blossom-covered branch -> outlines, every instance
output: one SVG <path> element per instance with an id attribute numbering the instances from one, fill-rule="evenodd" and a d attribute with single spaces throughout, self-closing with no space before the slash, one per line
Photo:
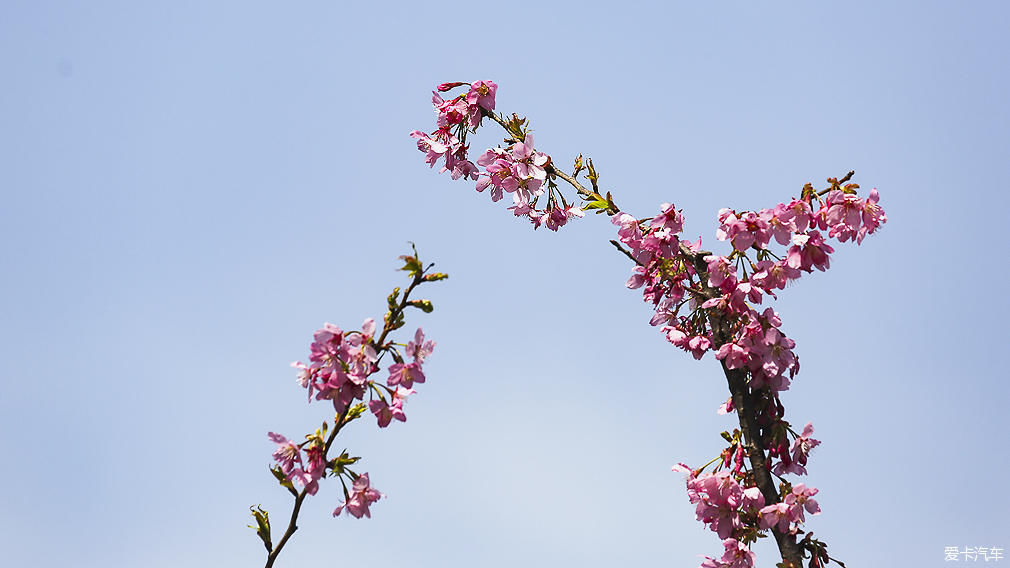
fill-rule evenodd
<path id="1" fill-rule="evenodd" d="M 297 382 L 307 390 L 309 400 L 330 400 L 336 413 L 332 430 L 326 422 L 300 444 L 272 431 L 267 435 L 276 444 L 271 471 L 278 482 L 295 498 L 286 530 L 275 546 L 272 540 L 269 514 L 260 507 L 250 508 L 257 524 L 253 526 L 267 551 L 266 567 L 270 568 L 285 545 L 297 529 L 297 520 L 303 501 L 318 491 L 319 481 L 327 475 L 338 478 L 343 488 L 344 500 L 333 512 L 334 518 L 344 512 L 356 518 L 371 517 L 370 506 L 384 496 L 371 485 L 369 473 L 358 474 L 350 468 L 361 458 L 350 456 L 346 450 L 331 458 L 329 452 L 339 432 L 348 424 L 370 411 L 376 418 L 379 428 L 385 428 L 394 421 L 405 422 L 404 403 L 415 391 L 412 387 L 426 381 L 422 366 L 435 347 L 435 342 L 426 339 L 420 327 L 406 344 L 391 341 L 390 335 L 405 325 L 406 309 L 412 307 L 430 314 L 433 304 L 426 299 L 410 299 L 411 294 L 420 284 L 446 279 L 447 274 L 429 272 L 433 265 L 423 266 L 414 248 L 413 254 L 400 257 L 411 279 L 406 289 L 395 288 L 387 299 L 388 308 L 379 333 L 375 319 L 366 319 L 359 330 L 345 331 L 329 322 L 314 333 L 308 364 L 297 362 L 292 364 L 298 371 Z M 387 354 L 392 360 L 384 382 L 371 378 L 381 371 L 381 361 Z"/>
<path id="2" fill-rule="evenodd" d="M 722 366 L 731 395 L 718 412 L 737 412 L 740 429 L 721 433 L 728 444 L 717 457 L 698 469 L 679 464 L 673 469 L 687 474 L 688 496 L 699 518 L 723 539 L 724 553 L 719 559 L 705 558 L 702 568 L 747 568 L 755 563 L 749 545 L 768 531 L 775 537 L 785 568 L 799 568 L 804 556 L 812 567 L 836 560 L 827 555 L 826 545 L 801 529 L 807 514 L 818 515 L 817 489 L 789 482 L 784 475 L 805 475 L 809 452 L 821 442 L 812 438 L 813 426 L 808 423 L 798 434 L 786 420 L 780 393 L 788 389 L 800 368 L 794 341 L 783 333 L 780 315 L 771 308 L 758 309 L 759 305 L 805 273 L 827 270 L 833 249 L 828 240 L 861 242 L 887 221 L 876 190 L 860 198 L 857 184 L 851 183 L 852 171 L 839 180 L 828 178 L 828 187 L 817 191 L 808 183 L 795 198 L 758 211 L 720 210 L 716 237 L 731 244 L 731 252 L 722 256 L 703 250 L 700 242 L 681 241 L 684 217 L 672 203 L 661 204 L 659 214 L 641 219 L 619 210 L 610 193 L 599 188 L 599 175 L 591 159 L 576 158 L 571 175 L 561 170 L 547 154 L 536 149 L 526 119 L 494 113 L 497 85 L 487 80 L 470 84 L 459 82 L 440 85 L 433 97 L 437 128 L 432 133 L 411 132 L 431 167 L 444 159 L 443 168 L 454 178 L 475 180 L 478 193 L 488 189 L 494 202 L 511 193 L 513 214 L 555 231 L 590 210 L 609 215 L 618 229 L 618 240 L 610 241 L 636 264 L 626 287 L 640 290 L 654 311 L 650 322 L 675 346 L 700 359 L 711 350 Z M 504 145 L 486 150 L 474 163 L 469 160 L 467 136 L 476 132 L 486 116 L 505 129 Z M 448 100 L 439 94 L 463 86 L 468 91 Z M 567 200 L 556 180 L 569 184 L 576 193 Z M 578 180 L 583 175 L 591 189 Z"/>

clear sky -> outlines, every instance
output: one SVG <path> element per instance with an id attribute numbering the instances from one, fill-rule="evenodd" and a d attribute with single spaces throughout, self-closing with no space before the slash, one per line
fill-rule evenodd
<path id="1" fill-rule="evenodd" d="M 359 566 L 691 566 L 722 550 L 719 539 L 696 521 L 674 462 L 704 463 L 722 448 L 718 432 L 735 423 L 714 413 L 727 388 L 712 355 L 696 363 L 647 325 L 651 311 L 624 284 L 631 266 L 609 246 L 613 226 L 593 216 L 555 233 L 533 230 L 466 184 L 428 170 L 407 133 L 433 127 L 429 91 L 441 81 L 497 81 L 499 109 L 531 118 L 538 148 L 566 165 L 580 152 L 593 158 L 622 208 L 643 217 L 670 200 L 685 210 L 688 235 L 722 251 L 714 236 L 718 208 L 766 208 L 852 168 L 864 188 L 878 187 L 890 222 L 860 247 L 840 246 L 829 272 L 804 278 L 776 303 L 804 367 L 784 399 L 793 423 L 813 422 L 820 441 L 808 468 L 824 513 L 807 524 L 849 566 L 940 566 L 945 546 L 1010 546 L 1006 340 L 1005 201 L 1010 150 L 1010 9 L 1002 2 L 563 3 L 5 2 L 0 9 L 0 346 L 0 438 L 5 456 L 0 474 L 0 535 L 5 565 L 44 567 L 259 566 L 264 552 L 248 524 L 248 506 L 259 503 L 283 519 L 289 499 L 270 477 L 268 429 L 299 437 L 329 415 L 324 405 L 307 405 L 288 362 L 307 357 L 312 332 L 326 320 L 348 328 L 382 314 L 385 294 L 403 281 L 394 264 L 411 240 L 452 279 L 429 288 L 436 312 L 411 318 L 439 342 L 419 394 L 407 404 L 408 422 L 380 431 L 364 420 L 341 437 L 387 497 L 373 507 L 373 519 L 329 518 L 341 496 L 331 481 L 303 509 L 301 527 L 277 566 L 346 562 Z M 500 140 L 490 126 L 473 140 L 475 152 Z M 759 565 L 774 565 L 772 548 L 761 543 Z"/>

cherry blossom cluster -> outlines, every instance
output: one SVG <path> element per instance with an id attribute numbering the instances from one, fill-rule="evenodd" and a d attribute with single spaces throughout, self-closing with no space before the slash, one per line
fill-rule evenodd
<path id="1" fill-rule="evenodd" d="M 524 127 L 524 122 L 515 117 L 509 127 L 511 137 L 506 140 L 506 145 L 488 149 L 473 162 L 468 157 L 467 133 L 475 133 L 483 117 L 489 116 L 504 124 L 504 119 L 493 115 L 497 85 L 491 81 L 478 81 L 471 84 L 459 82 L 441 84 L 433 93 L 432 102 L 436 115 L 436 130 L 431 132 L 413 131 L 410 135 L 417 139 L 417 148 L 425 154 L 425 161 L 432 167 L 443 160 L 440 172 L 449 172 L 452 179 L 468 178 L 476 182 L 476 191 L 481 192 L 488 190 L 493 202 L 501 201 L 505 194 L 511 194 L 513 205 L 508 208 L 515 216 L 528 218 L 536 229 L 542 225 L 555 232 L 572 218 L 584 216 L 584 211 L 575 203 L 569 205 L 548 176 L 551 161 L 548 155 L 535 149 L 533 134 Z M 446 100 L 439 94 L 463 86 L 468 87 L 468 91 Z M 546 207 L 537 205 L 546 200 Z"/>
<path id="2" fill-rule="evenodd" d="M 778 502 L 766 505 L 765 497 L 745 470 L 742 445 L 736 442 L 736 449 L 723 452 L 723 466 L 733 465 L 732 469 L 724 469 L 704 473 L 700 470 L 692 470 L 684 464 L 677 464 L 672 470 L 687 474 L 687 491 L 690 503 L 696 505 L 696 517 L 722 539 L 726 552 L 721 559 L 706 558 L 701 568 L 749 568 L 754 566 L 755 557 L 747 545 L 756 539 L 760 531 L 773 528 L 783 534 L 798 534 L 807 514 L 816 515 L 820 513 L 819 505 L 813 497 L 819 491 L 802 483 L 794 485 L 783 483 L 780 490 L 783 494 Z"/>
<path id="3" fill-rule="evenodd" d="M 393 332 L 404 327 L 406 308 L 416 308 L 429 314 L 434 308 L 429 300 L 410 299 L 411 294 L 420 284 L 446 279 L 446 274 L 428 272 L 433 265 L 424 266 L 415 254 L 399 257 L 404 263 L 402 269 L 411 275 L 410 285 L 403 292 L 398 286 L 387 298 L 388 307 L 380 330 L 375 319 L 366 319 L 359 330 L 346 331 L 328 322 L 314 333 L 307 364 L 295 361 L 298 384 L 307 390 L 309 400 L 331 401 L 335 414 L 333 429 L 324 421 L 322 426 L 299 443 L 270 431 L 267 435 L 274 445 L 272 474 L 295 499 L 291 520 L 284 536 L 276 545 L 272 541 L 269 514 L 261 508 L 252 508 L 257 531 L 268 552 L 267 567 L 271 565 L 296 528 L 295 524 L 302 500 L 318 492 L 319 481 L 328 474 L 338 478 L 343 486 L 344 500 L 333 512 L 334 517 L 346 512 L 356 518 L 371 517 L 370 506 L 385 496 L 372 486 L 368 473 L 357 473 L 350 468 L 360 460 L 344 451 L 338 457 L 329 457 L 328 452 L 341 429 L 370 410 L 381 429 L 394 421 L 405 422 L 404 403 L 415 391 L 413 387 L 426 381 L 423 365 L 435 348 L 435 342 L 426 338 L 422 329 L 418 328 L 406 344 L 394 342 L 390 337 Z M 392 359 L 382 374 L 382 360 L 387 354 Z"/>
<path id="4" fill-rule="evenodd" d="M 407 343 L 405 352 L 413 360 L 406 364 L 400 354 L 393 352 L 397 362 L 389 366 L 385 385 L 368 378 L 379 370 L 378 357 L 373 340 L 376 328 L 375 320 L 370 318 L 364 321 L 361 331 L 344 332 L 332 324 L 327 323 L 315 333 L 311 349 L 309 366 L 297 361 L 291 365 L 299 370 L 298 383 L 308 391 L 310 399 L 330 400 L 339 415 L 355 400 L 363 400 L 366 392 L 370 394 L 369 409 L 377 418 L 379 427 L 387 427 L 393 419 L 404 422 L 403 404 L 409 395 L 414 394 L 413 384 L 426 382 L 422 364 L 434 349 L 435 342 L 426 340 L 423 331 L 418 327 L 413 340 Z M 380 349 L 395 350 L 395 346 L 387 345 Z"/>
<path id="5" fill-rule="evenodd" d="M 782 333 L 780 316 L 769 307 L 760 312 L 753 307 L 808 271 L 828 269 L 833 251 L 816 227 L 842 242 L 852 239 L 860 244 L 864 236 L 875 231 L 887 220 L 875 188 L 865 200 L 855 195 L 856 183 L 837 188 L 835 183 L 824 198 L 807 186 L 803 197 L 761 212 L 720 210 L 717 239 L 731 241 L 734 251 L 729 255 L 704 255 L 706 266 L 700 275 L 692 257 L 700 250 L 701 243 L 681 243 L 677 236 L 683 229 L 683 216 L 670 204 L 661 205 L 661 214 L 650 220 L 639 220 L 623 212 L 612 217 L 620 239 L 638 265 L 626 285 L 631 289 L 643 288 L 643 298 L 656 308 L 651 324 L 660 328 L 670 342 L 700 359 L 710 349 L 730 369 L 747 368 L 753 389 L 766 386 L 774 391 L 787 390 L 800 365 L 792 350 L 796 343 Z M 716 346 L 708 309 L 731 322 L 732 339 Z M 790 247 L 779 257 L 768 248 L 771 240 Z M 685 304 L 692 310 L 688 316 L 680 313 Z M 814 199 L 821 205 L 815 212 L 810 205 Z M 747 255 L 755 252 L 754 261 Z"/>
<path id="6" fill-rule="evenodd" d="M 299 370 L 297 378 L 299 384 L 307 390 L 310 399 L 331 401 L 338 415 L 344 414 L 355 400 L 364 400 L 366 393 L 370 395 L 367 408 L 376 416 L 379 428 L 387 427 L 393 420 L 406 421 L 403 405 L 408 397 L 416 392 L 412 387 L 416 383 L 425 383 L 422 361 L 434 350 L 435 341 L 426 341 L 422 329 L 418 328 L 413 339 L 406 344 L 405 352 L 412 360 L 408 364 L 397 352 L 394 356 L 397 362 L 389 366 L 385 385 L 369 378 L 380 370 L 375 342 L 376 322 L 370 318 L 365 320 L 360 331 L 344 331 L 329 322 L 315 332 L 308 365 L 300 362 L 291 363 Z M 272 455 L 281 471 L 289 479 L 303 486 L 310 495 L 316 494 L 319 479 L 326 473 L 327 465 L 323 458 L 325 442 L 321 433 L 310 437 L 301 447 L 279 434 L 269 432 L 269 438 L 279 446 Z M 367 473 L 352 479 L 356 493 L 334 511 L 334 517 L 345 509 L 355 517 L 370 516 L 368 505 L 382 496 L 370 487 L 358 492 L 361 483 L 368 484 Z M 383 345 L 380 350 L 396 350 L 394 345 Z"/>
<path id="7" fill-rule="evenodd" d="M 760 211 L 719 210 L 717 239 L 730 242 L 733 250 L 725 256 L 702 251 L 701 242 L 682 241 L 684 214 L 670 203 L 661 204 L 659 215 L 640 219 L 618 209 L 610 194 L 598 189 L 599 176 L 590 159 L 587 168 L 580 154 L 570 175 L 560 170 L 549 157 L 536 151 L 523 119 L 506 120 L 485 108 L 477 112 L 470 107 L 474 84 L 469 92 L 446 104 L 437 93 L 434 100 L 440 129 L 430 134 L 412 133 L 432 166 L 445 155 L 444 171 L 450 170 L 454 179 L 466 176 L 478 181 L 478 192 L 490 188 L 491 199 L 498 202 L 506 192 L 513 195 L 515 215 L 528 215 L 537 227 L 544 212 L 530 211 L 547 186 L 548 203 L 556 209 L 559 227 L 566 219 L 587 209 L 610 215 L 619 235 L 612 243 L 636 263 L 626 287 L 642 290 L 643 299 L 655 309 L 650 321 L 671 343 L 700 359 L 711 350 L 722 364 L 732 395 L 718 410 L 721 415 L 737 411 L 741 429 L 722 433 L 729 444 L 718 457 L 694 471 L 681 463 L 673 469 L 687 474 L 688 500 L 695 505 L 697 518 L 723 539 L 724 553 L 720 559 L 706 557 L 701 568 L 751 568 L 756 560 L 749 547 L 765 530 L 774 532 L 785 566 L 796 568 L 805 556 L 813 567 L 832 561 L 825 544 L 808 533 L 798 542 L 806 514 L 819 514 L 815 488 L 785 480 L 784 475 L 805 475 L 810 451 L 818 445 L 810 422 L 797 434 L 786 420 L 780 392 L 787 390 L 800 369 L 794 341 L 783 333 L 781 316 L 772 308 L 759 305 L 805 273 L 827 270 L 833 249 L 828 240 L 861 242 L 887 221 L 876 190 L 861 198 L 849 174 L 819 192 L 808 183 L 797 198 Z M 507 131 L 506 146 L 486 151 L 474 164 L 459 166 L 466 155 L 466 124 L 474 131 L 482 116 L 492 118 Z M 571 185 L 584 202 L 580 208 L 554 197 L 557 177 Z M 591 190 L 578 180 L 585 169 Z M 447 124 L 460 124 L 455 131 L 442 128 Z M 773 241 L 785 250 L 774 250 Z"/>

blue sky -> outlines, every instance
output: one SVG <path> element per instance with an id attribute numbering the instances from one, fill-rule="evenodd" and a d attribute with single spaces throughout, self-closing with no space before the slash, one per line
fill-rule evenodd
<path id="1" fill-rule="evenodd" d="M 670 200 L 685 211 L 688 234 L 715 248 L 716 210 L 770 207 L 811 183 L 855 169 L 863 188 L 877 187 L 890 222 L 860 247 L 840 246 L 829 272 L 802 279 L 776 302 L 804 368 L 784 400 L 793 423 L 814 422 L 820 441 L 808 468 L 824 512 L 807 524 L 849 566 L 942 565 L 944 546 L 1010 546 L 1005 445 L 1007 399 L 1005 265 L 998 252 L 1007 224 L 1000 214 L 1010 151 L 1010 10 L 998 2 L 723 3 L 573 3 L 484 5 L 234 2 L 6 2 L 0 18 L 0 189 L 0 262 L 4 268 L 0 306 L 0 435 L 7 458 L 1 473 L 0 532 L 10 566 L 257 566 L 264 555 L 248 524 L 248 506 L 259 503 L 281 518 L 290 504 L 269 475 L 269 429 L 297 437 L 328 416 L 323 405 L 306 405 L 288 362 L 307 357 L 312 332 L 326 320 L 348 328 L 381 314 L 388 289 L 403 282 L 394 262 L 411 241 L 452 278 L 429 289 L 437 311 L 411 320 L 440 343 L 426 368 L 429 380 L 407 406 L 408 423 L 380 431 L 363 420 L 342 437 L 386 496 L 366 522 L 328 516 L 341 497 L 331 483 L 309 502 L 278 567 L 339 560 L 362 566 L 692 565 L 721 550 L 718 538 L 697 522 L 672 463 L 709 461 L 734 419 L 715 415 L 727 387 L 711 356 L 698 363 L 672 347 L 648 325 L 649 308 L 623 286 L 631 266 L 611 249 L 612 226 L 594 216 L 554 233 L 532 230 L 487 197 L 428 169 L 407 133 L 431 127 L 430 90 L 440 82 L 491 79 L 499 83 L 498 109 L 530 117 L 539 147 L 564 165 L 580 152 L 593 158 L 621 208 L 643 217 Z M 472 141 L 475 151 L 500 141 L 489 126 Z M 761 543 L 759 565 L 773 565 L 773 551 Z"/>

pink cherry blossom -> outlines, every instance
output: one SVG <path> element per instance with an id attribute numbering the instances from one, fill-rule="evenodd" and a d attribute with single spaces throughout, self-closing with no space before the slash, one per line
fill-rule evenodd
<path id="1" fill-rule="evenodd" d="M 351 515 L 356 518 L 367 517 L 371 517 L 369 508 L 371 504 L 381 499 L 384 495 L 370 486 L 369 473 L 362 473 L 354 482 L 349 496 L 347 500 L 336 508 L 333 512 L 334 517 L 338 516 L 345 510 Z"/>
<path id="2" fill-rule="evenodd" d="M 723 470 L 712 474 L 707 473 L 694 477 L 689 477 L 687 483 L 689 498 L 692 504 L 696 504 L 697 519 L 706 524 L 722 538 L 728 538 L 736 528 L 741 527 L 738 509 L 742 501 L 743 491 L 729 471 Z"/>
<path id="3" fill-rule="evenodd" d="M 408 389 L 412 387 L 414 383 L 425 383 L 425 376 L 418 361 L 406 364 L 398 363 L 389 366 L 389 372 L 390 374 L 387 380 L 387 384 L 391 387 L 400 385 Z"/>
<path id="4" fill-rule="evenodd" d="M 471 84 L 470 89 L 466 97 L 466 101 L 470 105 L 476 106 L 488 111 L 493 111 L 495 108 L 495 99 L 498 85 L 491 81 L 480 80 Z"/>
<path id="5" fill-rule="evenodd" d="M 407 420 L 402 408 L 402 400 L 396 397 L 391 404 L 382 399 L 377 399 L 368 402 L 369 409 L 377 418 L 379 428 L 387 427 L 393 419 L 403 422 Z"/>
<path id="6" fill-rule="evenodd" d="M 406 349 L 406 353 L 412 357 L 417 363 L 421 363 L 432 353 L 436 343 L 431 340 L 425 341 L 425 336 L 421 328 L 418 328 L 415 333 L 414 339 L 408 342 Z"/>
<path id="7" fill-rule="evenodd" d="M 513 144 L 511 152 L 512 157 L 515 162 L 514 171 L 517 177 L 525 179 L 531 178 L 542 181 L 546 179 L 546 171 L 544 168 L 549 159 L 547 155 L 536 151 L 534 148 L 534 139 L 532 133 L 527 133 L 523 141 Z"/>
<path id="8" fill-rule="evenodd" d="M 661 213 L 657 216 L 653 218 L 650 224 L 651 228 L 656 229 L 668 229 L 673 233 L 680 233 L 683 229 L 684 218 L 681 212 L 677 210 L 673 204 L 668 203 L 664 203 L 660 205 Z"/>
<path id="9" fill-rule="evenodd" d="M 725 551 L 722 557 L 718 561 L 707 556 L 700 566 L 700 568 L 752 568 L 756 560 L 755 554 L 743 543 L 731 538 L 723 540 Z"/>
<path id="10" fill-rule="evenodd" d="M 798 475 L 804 475 L 807 473 L 805 467 L 807 463 L 809 454 L 812 449 L 822 442 L 811 437 L 814 430 L 812 424 L 808 423 L 804 428 L 801 434 L 795 438 L 789 451 L 791 453 L 782 456 L 782 461 L 775 465 L 774 472 L 778 475 L 783 475 L 787 473 L 794 473 Z"/>
<path id="11" fill-rule="evenodd" d="M 725 364 L 728 369 L 735 369 L 743 367 L 746 363 L 747 359 L 749 355 L 749 351 L 741 345 L 731 342 L 727 342 L 720 347 L 715 356 L 717 360 L 724 360 Z"/>
<path id="12" fill-rule="evenodd" d="M 301 449 L 295 444 L 282 435 L 271 432 L 267 435 L 272 441 L 278 445 L 277 449 L 273 452 L 273 458 L 279 465 L 282 471 L 286 475 L 290 475 L 296 466 L 301 467 Z"/>
<path id="13" fill-rule="evenodd" d="M 324 475 L 326 466 L 324 458 L 324 449 L 320 441 L 305 448 L 306 458 L 304 467 L 292 470 L 290 476 L 293 481 L 296 481 L 305 487 L 306 492 L 310 495 L 315 495 L 318 490 L 318 480 Z"/>

